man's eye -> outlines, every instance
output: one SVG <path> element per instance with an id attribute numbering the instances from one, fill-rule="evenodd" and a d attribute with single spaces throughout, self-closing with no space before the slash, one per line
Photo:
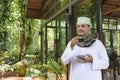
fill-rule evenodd
<path id="1" fill-rule="evenodd" d="M 79 27 L 83 28 L 87 26 L 88 25 L 82 24 L 84 25 L 77 25 L 78 29 Z"/>
<path id="2" fill-rule="evenodd" d="M 81 25 L 77 25 L 77 28 L 81 27 L 79 26 Z"/>

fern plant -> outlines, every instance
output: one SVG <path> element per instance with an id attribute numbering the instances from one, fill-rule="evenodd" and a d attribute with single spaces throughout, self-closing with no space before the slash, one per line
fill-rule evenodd
<path id="1" fill-rule="evenodd" d="M 62 65 L 61 65 L 55 61 L 53 60 L 49 60 L 49 62 L 48 63 L 43 65 L 43 68 L 46 69 L 48 69 L 46 70 L 52 72 L 56 74 L 59 80 L 62 80 L 62 76 L 65 71 Z"/>

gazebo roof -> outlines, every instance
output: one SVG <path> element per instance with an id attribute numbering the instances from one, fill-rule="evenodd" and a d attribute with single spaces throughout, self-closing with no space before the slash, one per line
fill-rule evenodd
<path id="1" fill-rule="evenodd" d="M 26 13 L 26 17 L 29 18 L 36 18 L 41 19 L 43 15 L 44 13 L 45 15 L 45 11 L 49 10 L 50 6 L 52 6 L 54 3 L 53 4 L 54 0 L 28 0 L 27 8 Z M 120 0 L 103 0 L 102 5 L 102 13 L 103 17 L 112 18 L 120 18 Z"/>
<path id="2" fill-rule="evenodd" d="M 42 12 L 41 12 L 44 5 L 47 0 L 28 0 L 27 8 L 26 15 L 27 18 L 41 18 L 42 13 L 41 15 Z"/>
<path id="3" fill-rule="evenodd" d="M 103 0 L 102 7 L 102 13 L 103 17 L 114 18 L 120 18 L 120 0 Z"/>

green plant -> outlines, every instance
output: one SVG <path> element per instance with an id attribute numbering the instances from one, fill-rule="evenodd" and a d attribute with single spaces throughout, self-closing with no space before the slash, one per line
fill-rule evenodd
<path id="1" fill-rule="evenodd" d="M 59 80 L 62 80 L 62 74 L 65 72 L 63 66 L 58 63 L 57 62 L 53 60 L 49 60 L 49 62 L 48 63 L 43 65 L 43 68 L 46 69 L 51 72 L 55 73 L 58 77 Z"/>
<path id="2" fill-rule="evenodd" d="M 0 72 L 3 72 L 1 73 L 9 71 L 13 71 L 15 70 L 11 67 L 12 66 L 7 64 L 4 64 L 0 65 Z"/>
<path id="3" fill-rule="evenodd" d="M 28 68 L 26 72 L 26 75 L 25 76 L 38 77 L 44 77 L 44 75 L 40 70 L 33 68 Z"/>

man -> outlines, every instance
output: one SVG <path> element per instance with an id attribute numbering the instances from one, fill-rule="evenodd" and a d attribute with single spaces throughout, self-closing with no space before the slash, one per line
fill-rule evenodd
<path id="1" fill-rule="evenodd" d="M 102 80 L 101 69 L 105 69 L 108 68 L 109 64 L 109 61 L 106 50 L 104 46 L 101 41 L 94 37 L 89 33 L 91 28 L 92 28 L 91 21 L 88 17 L 79 17 L 77 20 L 76 27 L 77 25 L 77 32 L 78 36 L 73 38 L 72 39 L 68 44 L 64 52 L 61 57 L 62 63 L 65 64 L 65 65 L 70 63 L 70 80 Z"/>

